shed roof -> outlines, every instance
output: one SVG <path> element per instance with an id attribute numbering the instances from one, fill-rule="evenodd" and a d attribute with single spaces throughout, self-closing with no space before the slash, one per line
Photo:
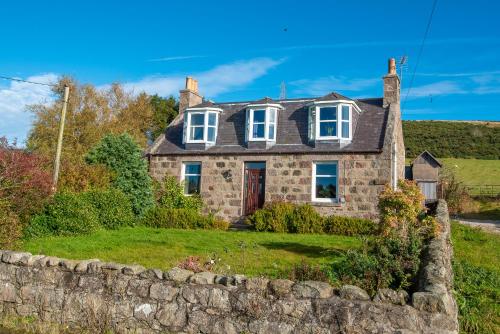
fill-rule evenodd
<path id="1" fill-rule="evenodd" d="M 426 161 L 430 161 L 435 163 L 440 167 L 442 167 L 442 163 L 437 159 L 429 152 L 426 150 L 420 154 L 413 160 L 412 165 L 420 158 L 424 159 Z"/>

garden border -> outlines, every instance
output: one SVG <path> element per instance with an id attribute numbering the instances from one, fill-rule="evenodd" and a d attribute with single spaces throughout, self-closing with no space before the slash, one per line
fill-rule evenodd
<path id="1" fill-rule="evenodd" d="M 118 333 L 202 332 L 213 333 L 351 333 L 377 332 L 383 333 L 458 333 L 457 309 L 452 293 L 452 286 L 450 226 L 446 203 L 440 200 L 437 210 L 437 219 L 441 227 L 441 234 L 430 242 L 424 251 L 423 267 L 419 276 L 419 291 L 414 293 L 410 301 L 406 292 L 380 289 L 372 300 L 364 290 L 354 286 L 344 286 L 336 290 L 327 283 L 314 281 L 296 282 L 280 279 L 250 278 L 240 275 L 222 276 L 207 272 L 195 273 L 175 267 L 166 273 L 156 269 L 146 269 L 140 266 L 101 262 L 97 260 L 76 261 L 12 251 L 0 251 L 0 318 L 23 317 L 35 317 L 41 321 L 78 328 L 86 328 L 97 332 L 111 329 Z"/>

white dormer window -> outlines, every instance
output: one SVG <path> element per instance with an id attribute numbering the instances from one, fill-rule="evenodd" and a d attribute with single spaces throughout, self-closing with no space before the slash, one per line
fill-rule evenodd
<path id="1" fill-rule="evenodd" d="M 214 108 L 205 109 L 197 108 L 190 109 L 187 109 L 185 113 L 184 126 L 184 143 L 204 143 L 212 145 L 215 144 L 217 136 L 218 121 L 220 109 Z"/>
<path id="2" fill-rule="evenodd" d="M 320 102 L 309 107 L 309 140 L 337 140 L 348 141 L 352 140 L 352 113 L 353 109 L 359 109 L 350 103 L 333 102 Z"/>
<path id="3" fill-rule="evenodd" d="M 247 141 L 269 141 L 273 142 L 276 140 L 277 118 L 278 107 L 263 106 L 259 106 L 251 107 L 247 109 Z"/>

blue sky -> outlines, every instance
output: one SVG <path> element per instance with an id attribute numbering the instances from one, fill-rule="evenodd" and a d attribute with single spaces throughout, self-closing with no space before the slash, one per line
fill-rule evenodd
<path id="1" fill-rule="evenodd" d="M 199 79 L 201 94 L 216 101 L 230 101 L 279 96 L 281 81 L 287 82 L 287 97 L 319 96 L 334 90 L 351 97 L 373 97 L 382 95 L 382 77 L 387 69 L 387 58 L 408 55 L 409 65 L 403 76 L 403 119 L 500 120 L 500 24 L 498 18 L 500 2 L 492 1 L 439 0 L 411 91 L 406 99 L 408 85 L 416 63 L 418 51 L 434 0 L 410 1 L 178 1 L 88 1 L 13 1 L 2 3 L 0 74 L 50 83 L 63 74 L 74 76 L 80 82 L 103 86 L 113 82 L 121 82 L 134 92 L 145 91 L 162 95 L 176 95 L 187 74 Z M 50 90 L 44 87 L 0 80 L 0 134 L 23 142 L 30 127 L 31 117 L 25 110 L 25 104 L 51 101 Z"/>

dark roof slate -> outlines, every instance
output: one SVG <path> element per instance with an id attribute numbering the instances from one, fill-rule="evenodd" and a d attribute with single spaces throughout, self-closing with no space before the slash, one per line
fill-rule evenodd
<path id="1" fill-rule="evenodd" d="M 170 124 L 165 133 L 165 138 L 152 148 L 150 153 L 154 155 L 185 154 L 191 155 L 202 154 L 261 154 L 300 153 L 346 153 L 350 152 L 369 153 L 377 153 L 382 151 L 388 113 L 388 109 L 382 107 L 382 98 L 359 99 L 353 100 L 362 111 L 353 123 L 353 139 L 350 144 L 343 146 L 336 144 L 312 146 L 308 140 L 308 110 L 307 105 L 314 101 L 321 101 L 329 99 L 350 99 L 336 93 L 332 93 L 324 97 L 318 98 L 275 100 L 268 98 L 255 101 L 250 101 L 230 103 L 213 103 L 209 105 L 224 110 L 219 116 L 219 126 L 216 144 L 205 150 L 186 150 L 182 144 L 183 126 L 183 120 L 179 117 Z M 278 122 L 276 144 L 268 149 L 248 149 L 245 140 L 245 132 L 246 122 L 245 109 L 247 105 L 258 103 L 278 103 L 284 108 L 278 111 Z M 195 107 L 208 106 L 205 102 Z"/>

